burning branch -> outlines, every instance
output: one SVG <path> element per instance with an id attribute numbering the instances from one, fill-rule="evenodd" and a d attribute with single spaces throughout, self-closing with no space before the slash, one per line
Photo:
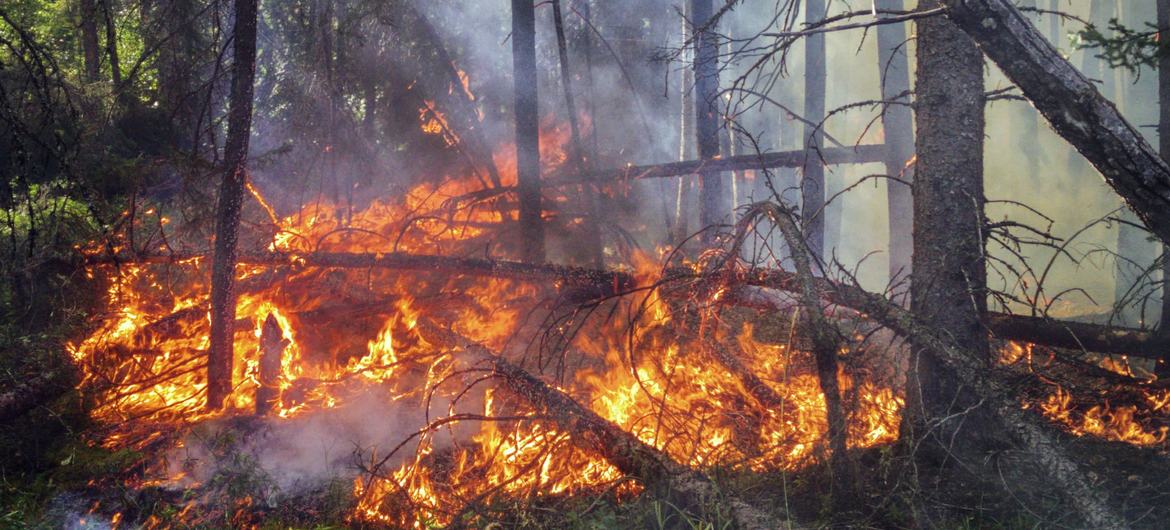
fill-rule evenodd
<path id="1" fill-rule="evenodd" d="M 564 392 L 550 386 L 521 368 L 510 363 L 485 347 L 434 324 L 422 324 L 424 330 L 439 342 L 463 349 L 489 362 L 495 374 L 503 380 L 508 389 L 528 402 L 539 415 L 552 421 L 571 435 L 571 442 L 581 449 L 601 456 L 621 471 L 636 478 L 653 494 L 684 509 L 691 509 L 718 501 L 727 506 L 739 529 L 753 529 L 796 528 L 789 522 L 779 523 L 767 514 L 739 499 L 722 492 L 704 475 L 681 464 L 580 404 Z"/>

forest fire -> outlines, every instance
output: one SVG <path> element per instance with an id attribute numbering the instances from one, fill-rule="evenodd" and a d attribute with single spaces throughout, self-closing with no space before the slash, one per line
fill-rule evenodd
<path id="1" fill-rule="evenodd" d="M 94 417 L 109 427 L 104 446 L 144 448 L 179 427 L 226 415 L 251 414 L 257 407 L 266 350 L 279 349 L 278 391 L 269 421 L 287 421 L 341 406 L 360 394 L 417 408 L 427 419 L 368 453 L 366 471 L 354 477 L 355 518 L 404 525 L 448 521 L 464 505 L 492 495 L 547 496 L 612 485 L 625 475 L 604 459 L 572 443 L 575 433 L 547 420 L 502 384 L 493 382 L 475 354 L 443 337 L 447 332 L 523 363 L 526 349 L 515 347 L 516 340 L 540 326 L 529 317 L 532 310 L 570 316 L 575 308 L 550 305 L 556 289 L 508 279 L 375 269 L 334 269 L 306 266 L 301 256 L 324 252 L 457 254 L 510 216 L 495 203 L 452 210 L 450 201 L 478 189 L 473 179 L 415 186 L 400 203 L 377 201 L 342 223 L 332 207 L 322 202 L 279 220 L 266 249 L 286 258 L 270 266 L 239 266 L 234 387 L 224 412 L 206 410 L 205 352 L 208 342 L 206 261 L 200 257 L 162 264 L 121 264 L 117 270 L 99 266 L 93 273 L 110 274 L 109 308 L 99 327 L 70 350 L 85 373 L 81 385 L 98 393 Z M 823 457 L 826 429 L 823 398 L 805 352 L 755 339 L 750 320 L 732 326 L 707 309 L 695 315 L 690 301 L 668 300 L 654 291 L 635 300 L 611 302 L 620 315 L 561 324 L 576 329 L 531 365 L 598 415 L 687 467 L 727 466 L 763 471 L 799 469 Z M 841 385 L 857 402 L 847 431 L 851 448 L 864 448 L 891 442 L 896 436 L 902 400 L 893 389 L 841 373 Z M 703 334 L 733 350 L 783 399 L 778 409 L 733 414 L 752 394 L 706 354 Z M 647 284 L 659 276 L 657 257 L 645 256 L 632 274 Z M 186 471 L 163 468 L 155 484 L 193 485 Z M 682 332 L 685 321 L 704 320 L 702 333 Z M 617 493 L 636 493 L 637 483 L 623 483 Z M 566 136 L 547 134 L 550 150 Z"/>
<path id="2" fill-rule="evenodd" d="M 324 0 L 141 2 L 27 1 L 0 10 L 0 326 L 0 528 L 316 528 L 1004 528 L 1156 528 L 1170 517 L 1170 330 L 1170 143 L 1149 144 L 1170 122 L 1143 130 L 1133 118 L 1154 115 L 1150 69 L 1170 81 L 1169 0 L 1153 3 L 978 0 L 877 0 L 861 11 L 839 2 L 595 1 L 343 2 Z"/>

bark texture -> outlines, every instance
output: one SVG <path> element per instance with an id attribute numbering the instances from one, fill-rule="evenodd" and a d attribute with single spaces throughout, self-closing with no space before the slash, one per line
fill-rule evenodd
<path id="1" fill-rule="evenodd" d="M 521 241 L 521 256 L 523 260 L 535 263 L 544 262 L 545 256 L 540 181 L 539 140 L 539 118 L 537 104 L 537 83 L 535 45 L 535 9 L 533 0 L 512 0 L 512 39 L 515 109 L 515 137 L 520 207 L 519 212 L 519 230 Z"/>
<path id="2" fill-rule="evenodd" d="M 916 140 L 917 163 L 913 202 L 914 207 L 913 264 L 910 307 L 928 326 L 946 333 L 982 364 L 987 364 L 989 353 L 988 337 L 980 319 L 986 309 L 985 270 L 981 229 L 984 220 L 983 169 L 984 109 L 983 58 L 975 44 L 948 19 L 933 17 L 917 21 Z M 927 344 L 911 343 L 911 365 L 907 376 L 906 425 L 919 436 L 930 420 L 944 417 L 961 392 L 958 379 L 943 369 Z M 938 0 L 922 0 L 919 9 L 937 8 Z"/>
<path id="3" fill-rule="evenodd" d="M 1113 104 L 1106 99 L 1086 77 L 1074 68 L 1008 0 L 943 0 L 948 18 L 971 37 L 1046 118 L 1058 134 L 1075 147 L 1103 176 L 1160 240 L 1170 242 L 1170 168 L 1137 130 L 1124 119 Z"/>
<path id="4" fill-rule="evenodd" d="M 234 352 L 233 332 L 236 308 L 234 273 L 238 254 L 237 243 L 242 205 L 247 179 L 247 159 L 252 115 L 256 52 L 257 0 L 236 0 L 234 9 L 235 21 L 233 32 L 233 66 L 228 121 L 228 132 L 224 154 L 225 172 L 220 189 L 217 208 L 214 251 L 211 279 L 211 319 L 208 367 L 208 407 L 215 409 L 222 407 L 223 401 L 231 393 Z"/>

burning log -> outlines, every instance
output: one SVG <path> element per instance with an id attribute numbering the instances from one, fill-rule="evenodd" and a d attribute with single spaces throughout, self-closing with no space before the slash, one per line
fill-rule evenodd
<path id="1" fill-rule="evenodd" d="M 798 528 L 789 522 L 781 523 L 762 511 L 733 496 L 721 491 L 704 475 L 676 462 L 668 456 L 585 407 L 564 392 L 550 386 L 523 369 L 510 363 L 485 347 L 432 323 L 420 321 L 421 328 L 443 343 L 458 347 L 488 361 L 509 390 L 525 400 L 540 414 L 546 417 L 571 434 L 571 441 L 581 449 L 603 457 L 622 472 L 636 478 L 655 496 L 669 501 L 685 510 L 721 501 L 729 510 L 738 528 L 749 529 Z"/>
<path id="2" fill-rule="evenodd" d="M 270 313 L 263 324 L 260 339 L 259 374 L 259 385 L 256 390 L 255 407 L 256 416 L 266 416 L 278 402 L 280 393 L 279 378 L 281 371 L 281 362 L 284 350 L 288 345 L 288 341 L 284 338 L 282 329 L 274 314 Z"/>

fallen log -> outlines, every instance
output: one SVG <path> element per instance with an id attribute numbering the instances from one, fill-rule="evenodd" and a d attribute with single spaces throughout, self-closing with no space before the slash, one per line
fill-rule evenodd
<path id="1" fill-rule="evenodd" d="M 729 157 L 617 168 L 599 170 L 576 175 L 550 175 L 545 185 L 553 186 L 579 184 L 590 182 L 598 183 L 670 177 L 715 172 L 758 170 L 784 167 L 793 168 L 804 167 L 809 155 L 827 165 L 845 164 L 882 163 L 888 153 L 886 145 L 867 145 L 853 147 L 825 148 L 818 151 L 798 150 L 735 156 Z"/>
<path id="2" fill-rule="evenodd" d="M 438 342 L 458 347 L 489 362 L 494 372 L 509 390 L 526 401 L 541 415 L 551 420 L 568 433 L 573 444 L 585 451 L 601 456 L 622 472 L 635 478 L 654 496 L 667 500 L 685 511 L 718 502 L 726 506 L 739 529 L 758 530 L 797 527 L 788 522 L 777 521 L 766 513 L 719 489 L 703 474 L 676 462 L 668 456 L 585 407 L 564 392 L 550 386 L 521 368 L 512 364 L 488 349 L 435 324 L 420 321 L 421 329 L 438 338 Z"/>
<path id="3" fill-rule="evenodd" d="M 292 265 L 305 267 L 372 268 L 491 277 L 522 281 L 551 281 L 560 285 L 581 290 L 586 294 L 598 298 L 620 294 L 641 287 L 634 276 L 627 272 L 548 264 L 534 264 L 513 261 L 395 253 L 349 253 L 321 252 L 299 255 L 276 253 L 253 253 L 240 255 L 239 263 L 255 265 Z M 988 330 L 999 338 L 1064 348 L 1079 349 L 1102 354 L 1127 355 L 1152 359 L 1165 359 L 1170 351 L 1170 338 L 1136 329 L 992 312 L 987 312 L 985 322 Z M 732 280 L 737 285 L 798 293 L 799 285 L 795 274 L 780 269 L 762 268 L 738 272 Z M 164 264 L 181 262 L 201 256 L 197 254 L 176 254 L 109 257 L 109 255 L 87 256 L 84 264 L 143 263 Z M 735 289 L 722 296 L 725 302 L 753 307 L 768 307 L 773 302 L 795 307 L 795 300 L 788 300 L 773 293 Z M 704 275 L 687 268 L 668 268 L 663 271 L 659 281 L 724 281 L 725 275 Z M 828 296 L 829 301 L 843 305 L 833 299 L 836 293 L 860 289 L 817 277 L 818 288 Z M 828 315 L 848 315 L 839 308 L 827 308 Z"/>

